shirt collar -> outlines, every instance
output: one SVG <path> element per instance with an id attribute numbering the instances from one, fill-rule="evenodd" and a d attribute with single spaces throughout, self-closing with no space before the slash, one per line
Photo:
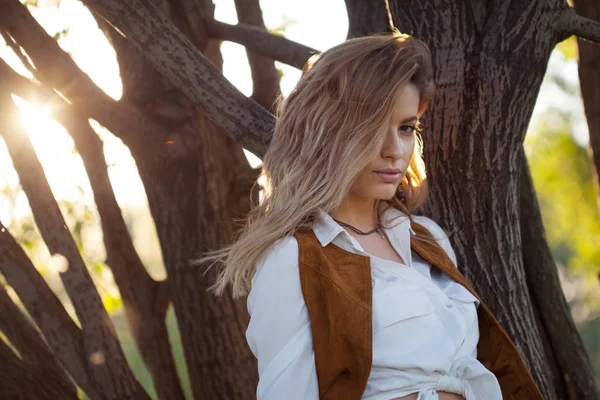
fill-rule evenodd
<path id="1" fill-rule="evenodd" d="M 319 208 L 317 217 L 313 224 L 313 230 L 322 246 L 324 247 L 331 243 L 339 234 L 347 233 L 344 228 L 337 224 L 329 214 L 322 209 Z M 384 225 L 389 227 L 388 231 L 397 229 L 404 230 L 408 230 L 414 233 L 410 225 L 410 220 L 403 212 L 392 207 L 390 207 L 382 216 L 382 221 Z"/>

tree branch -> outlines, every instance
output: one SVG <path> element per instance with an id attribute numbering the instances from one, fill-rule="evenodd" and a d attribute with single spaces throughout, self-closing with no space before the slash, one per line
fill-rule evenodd
<path id="1" fill-rule="evenodd" d="M 2 361 L 2 368 L 0 368 L 0 398 L 14 400 L 22 400 L 39 399 L 39 395 L 36 391 L 35 379 L 24 364 L 4 341 L 0 340 L 0 358 Z M 40 400 L 47 400 L 43 398 Z"/>
<path id="2" fill-rule="evenodd" d="M 600 44 L 600 22 L 578 15 L 574 9 L 570 7 L 566 7 L 561 13 L 556 22 L 555 30 L 558 32 L 563 33 L 565 38 L 571 35 L 575 35 L 581 38 Z"/>
<path id="3" fill-rule="evenodd" d="M 23 54 L 22 50 L 14 40 L 8 33 L 3 30 L 0 30 L 0 33 L 6 43 L 13 51 L 17 57 L 26 68 L 31 74 L 36 74 L 35 68 L 31 64 L 27 58 L 25 54 Z"/>
<path id="4" fill-rule="evenodd" d="M 192 44 L 166 16 L 151 2 L 140 0 L 134 0 L 126 2 L 115 2 L 107 0 L 84 0 L 84 4 L 99 14 L 120 31 L 143 53 L 150 62 L 197 106 L 202 108 L 211 121 L 223 129 L 244 147 L 258 155 L 263 155 L 269 143 L 274 123 L 274 116 L 245 96 L 229 83 L 209 60 L 199 51 Z"/>
<path id="5" fill-rule="evenodd" d="M 594 381 L 586 378 L 594 376 L 593 370 L 589 357 L 569 311 L 569 307 L 564 296 L 553 258 L 547 244 L 536 195 L 523 149 L 521 149 L 521 170 L 519 180 L 519 203 L 520 227 L 522 236 L 524 265 L 531 297 L 539 314 L 560 369 L 562 377 L 570 399 L 593 399 L 600 398 L 600 391 Z"/>
<path id="6" fill-rule="evenodd" d="M 54 39 L 43 29 L 18 0 L 0 0 L 0 7 L 3 11 L 0 15 L 0 24 L 25 51 L 35 65 L 35 77 L 61 93 L 82 117 L 91 118 L 97 121 L 122 140 L 133 152 L 138 151 L 135 159 L 147 158 L 144 165 L 153 169 L 162 170 L 174 160 L 189 157 L 189 152 L 199 145 L 192 136 L 175 140 L 169 136 L 171 132 L 169 126 L 161 124 L 150 119 L 138 108 L 127 100 L 116 101 L 110 97 L 93 82 L 58 45 Z M 165 144 L 169 140 L 175 144 Z M 146 154 L 153 154 L 150 159 Z"/>
<path id="7" fill-rule="evenodd" d="M 65 310 L 60 301 L 47 285 L 43 278 L 35 268 L 23 250 L 0 221 L 0 271 L 4 276 L 9 284 L 17 293 L 21 301 L 41 331 L 50 348 L 78 385 L 92 398 L 96 398 L 96 389 L 91 382 L 88 372 L 87 364 L 88 362 L 83 351 L 83 338 L 81 330 L 77 327 Z"/>
<path id="8" fill-rule="evenodd" d="M 234 42 L 243 45 L 252 50 L 258 53 L 299 69 L 302 69 L 307 60 L 314 54 L 318 54 L 319 51 L 277 35 L 272 34 L 265 30 L 248 25 L 242 24 L 233 25 L 215 20 L 209 20 L 207 24 L 209 35 L 215 38 Z"/>
<path id="9" fill-rule="evenodd" d="M 56 361 L 57 360 L 39 334 L 10 298 L 4 288 L 0 285 L 0 329 L 20 353 L 23 367 L 27 370 L 29 374 L 35 377 L 35 386 L 42 386 L 40 391 L 48 399 L 70 399 L 77 400 L 76 390 L 70 378 Z M 12 382 L 12 388 L 16 383 Z"/>
<path id="10" fill-rule="evenodd" d="M 90 375 L 95 381 L 98 395 L 108 398 L 118 397 L 144 399 L 150 399 L 130 371 L 119 343 L 114 332 L 114 328 L 75 243 L 70 233 L 46 179 L 42 168 L 27 134 L 18 122 L 18 110 L 13 103 L 6 84 L 0 84 L 0 109 L 3 115 L 0 119 L 0 133 L 3 137 L 24 191 L 29 201 L 36 223 L 51 254 L 60 255 L 66 259 L 67 265 L 59 274 L 74 307 L 83 330 L 83 349 L 85 356 L 93 358 L 89 366 Z"/>
<path id="11" fill-rule="evenodd" d="M 44 105 L 52 104 L 49 108 L 52 117 L 64 126 L 73 138 L 81 156 L 92 188 L 100 217 L 107 256 L 107 264 L 111 269 L 122 297 L 129 326 L 154 379 L 158 398 L 183 397 L 183 394 L 172 355 L 165 320 L 169 297 L 164 282 L 156 282 L 148 274 L 134 247 L 110 183 L 103 151 L 102 143 L 86 120 L 77 116 L 71 106 L 51 90 L 41 87 L 16 73 L 0 58 L 0 76 L 5 77 L 11 91 L 33 103 L 39 103 L 36 99 L 44 99 Z"/>
<path id="12" fill-rule="evenodd" d="M 246 51 L 251 71 L 253 86 L 253 91 L 252 98 L 267 109 L 273 111 L 276 99 L 280 95 L 279 78 L 279 74 L 276 69 L 272 58 L 265 57 L 247 48 Z M 262 29 L 266 29 L 258 0 L 234 0 L 239 22 L 255 26 Z"/>

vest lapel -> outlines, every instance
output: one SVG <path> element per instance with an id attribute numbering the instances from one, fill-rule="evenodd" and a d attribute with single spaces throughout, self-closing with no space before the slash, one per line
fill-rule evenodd
<path id="1" fill-rule="evenodd" d="M 372 355 L 372 293 L 370 263 L 368 258 L 348 252 L 336 246 L 328 246 L 325 252 L 312 230 L 308 231 L 298 231 L 295 235 L 299 244 L 299 262 L 301 286 L 310 317 L 317 374 L 318 378 L 320 399 L 333 400 L 360 400 L 364 391 L 371 371 Z"/>
<path id="2" fill-rule="evenodd" d="M 411 248 L 424 259 L 434 266 L 443 271 L 455 281 L 469 290 L 480 302 L 478 309 L 478 316 L 480 336 L 477 348 L 477 359 L 489 370 L 494 373 L 498 380 L 501 388 L 504 400 L 537 399 L 544 400 L 520 353 L 506 332 L 466 279 L 449 258 L 443 263 L 435 263 L 428 253 L 417 244 L 411 242 Z"/>

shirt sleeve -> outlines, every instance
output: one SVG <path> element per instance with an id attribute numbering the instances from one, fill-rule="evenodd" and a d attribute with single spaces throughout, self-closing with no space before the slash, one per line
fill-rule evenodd
<path id="1" fill-rule="evenodd" d="M 471 326 L 468 330 L 466 334 L 463 342 L 455 358 L 458 358 L 465 355 L 475 358 L 477 357 L 477 346 L 479 341 L 480 333 L 479 331 L 477 314 L 475 312 L 475 318 L 474 318 Z"/>
<path id="2" fill-rule="evenodd" d="M 253 277 L 251 290 L 248 296 L 247 303 L 250 320 L 246 333 L 247 343 L 258 361 L 259 382 L 257 389 L 257 399 L 262 400 L 311 400 L 319 398 L 318 386 L 309 314 L 303 296 L 301 288 L 298 263 L 298 243 L 294 237 L 290 236 L 277 241 L 262 258 Z"/>

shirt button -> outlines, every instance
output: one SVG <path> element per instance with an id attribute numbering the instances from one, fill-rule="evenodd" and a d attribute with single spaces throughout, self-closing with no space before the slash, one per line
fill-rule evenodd
<path id="1" fill-rule="evenodd" d="M 445 304 L 446 307 L 448 308 L 452 308 L 453 306 L 453 304 L 451 300 L 447 300 Z"/>

